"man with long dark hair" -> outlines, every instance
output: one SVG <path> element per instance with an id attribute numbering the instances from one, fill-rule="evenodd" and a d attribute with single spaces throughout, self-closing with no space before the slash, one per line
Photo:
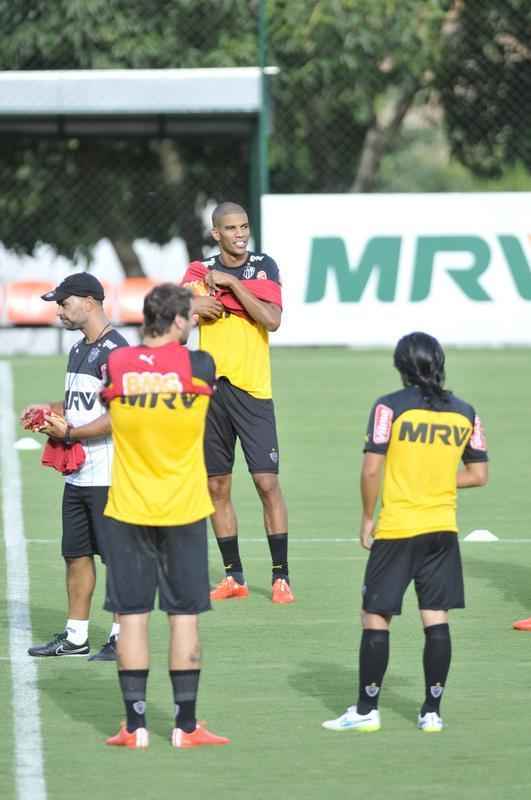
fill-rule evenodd
<path id="1" fill-rule="evenodd" d="M 395 349 L 394 364 L 401 376 L 404 388 L 376 400 L 370 415 L 361 474 L 362 515 L 360 533 L 361 545 L 370 551 L 364 579 L 362 613 L 363 631 L 359 655 L 359 691 L 357 703 L 338 718 L 324 722 L 323 727 L 333 730 L 377 731 L 380 727 L 378 700 L 389 658 L 389 628 L 392 617 L 401 613 L 403 595 L 410 582 L 414 580 L 425 637 L 423 660 L 425 680 L 425 698 L 418 717 L 418 727 L 425 732 L 440 732 L 444 726 L 439 712 L 451 660 L 451 645 L 448 618 L 449 609 L 464 607 L 463 575 L 457 535 L 456 512 L 456 489 L 486 485 L 488 477 L 486 444 L 481 422 L 473 407 L 445 389 L 444 353 L 438 341 L 426 333 L 412 333 L 402 338 Z M 377 522 L 373 517 L 381 487 L 382 506 Z"/>

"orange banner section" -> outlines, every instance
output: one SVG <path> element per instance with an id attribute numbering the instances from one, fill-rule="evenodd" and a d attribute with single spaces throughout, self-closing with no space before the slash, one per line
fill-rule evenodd
<path id="1" fill-rule="evenodd" d="M 56 287 L 54 283 L 41 281 L 7 282 L 0 290 L 0 324 L 11 326 L 45 326 L 57 324 L 57 303 L 42 301 L 41 296 Z M 145 296 L 158 282 L 147 278 L 129 278 L 116 285 L 103 282 L 105 292 L 104 311 L 114 324 L 140 324 L 142 320 L 143 301 Z"/>
<path id="2" fill-rule="evenodd" d="M 156 281 L 146 278 L 128 278 L 118 285 L 116 291 L 116 315 L 115 322 L 125 324 L 138 324 L 142 322 L 143 318 L 143 303 L 145 295 L 156 285 Z"/>
<path id="3" fill-rule="evenodd" d="M 40 296 L 55 288 L 55 284 L 50 282 L 29 281 L 25 282 L 15 282 L 6 284 L 4 294 L 4 312 L 1 317 L 9 325 L 49 325 L 55 323 L 57 307 L 55 303 L 43 301 Z"/>

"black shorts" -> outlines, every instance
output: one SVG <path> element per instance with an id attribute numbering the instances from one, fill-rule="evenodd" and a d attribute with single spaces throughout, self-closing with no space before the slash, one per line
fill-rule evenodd
<path id="1" fill-rule="evenodd" d="M 194 615 L 210 609 L 210 597 L 206 519 L 184 526 L 138 526 L 107 518 L 108 525 L 107 570 L 105 609 L 120 614 L 138 614 L 150 612 L 154 608 L 156 591 L 159 590 L 159 608 L 169 614 Z"/>
<path id="2" fill-rule="evenodd" d="M 205 459 L 208 476 L 231 474 L 234 465 L 236 438 L 239 438 L 248 468 L 251 473 L 278 473 L 279 469 L 278 441 L 273 401 L 269 399 L 258 399 L 231 384 L 226 378 L 221 377 L 217 383 L 217 389 L 211 400 L 207 417 L 205 436 Z"/>
<path id="3" fill-rule="evenodd" d="M 105 564 L 105 545 L 108 520 L 103 514 L 107 502 L 108 486 L 77 486 L 65 482 L 62 504 L 62 554 L 64 558 L 78 558 L 84 556 L 100 555 L 101 559 Z"/>
<path id="4" fill-rule="evenodd" d="M 464 608 L 464 589 L 461 559 L 457 534 L 450 532 L 434 532 L 409 538 L 392 540 L 378 539 L 373 542 L 366 568 L 362 597 L 362 607 L 366 612 L 387 616 L 400 614 L 404 594 L 410 582 L 414 579 L 419 609 L 430 610 L 447 610 L 455 608 Z"/>

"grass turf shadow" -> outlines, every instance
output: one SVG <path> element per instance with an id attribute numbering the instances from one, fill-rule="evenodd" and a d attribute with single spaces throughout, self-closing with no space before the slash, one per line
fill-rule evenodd
<path id="1" fill-rule="evenodd" d="M 525 610 L 531 613 L 531 550 L 530 552 L 529 563 L 525 565 L 518 564 L 513 562 L 491 561 L 467 555 L 464 561 L 465 579 L 465 590 L 466 588 L 466 578 L 471 577 L 477 579 L 487 580 L 496 590 L 502 592 L 504 601 L 511 603 L 516 603 Z"/>
<path id="2" fill-rule="evenodd" d="M 33 642 L 39 644 L 50 641 L 55 632 L 63 632 L 66 619 L 66 609 L 47 608 L 33 602 L 30 609 L 31 617 Z M 109 626 L 106 630 L 96 623 L 91 622 L 89 628 L 89 641 L 92 640 L 92 653 L 97 646 L 97 650 L 106 642 L 112 621 L 112 617 L 109 612 Z"/>
<path id="3" fill-rule="evenodd" d="M 357 676 L 353 668 L 347 668 L 334 663 L 313 661 L 315 662 L 301 662 L 296 671 L 292 672 L 288 679 L 291 686 L 301 694 L 320 699 L 325 709 L 336 716 L 343 712 L 346 707 L 356 702 L 356 688 Z M 414 684 L 410 679 L 390 673 L 386 676 L 382 690 L 380 705 L 384 712 L 389 707 L 393 712 L 409 721 L 415 720 L 420 706 L 419 699 L 422 698 L 424 689 L 419 680 L 417 700 L 402 691 L 402 687 L 406 688 Z"/>
<path id="4" fill-rule="evenodd" d="M 120 720 L 125 718 L 115 663 L 96 662 L 92 663 L 80 658 L 39 659 L 38 682 L 39 690 L 62 714 L 73 722 L 88 725 L 104 739 L 118 730 Z M 151 735 L 158 736 L 167 739 L 169 731 L 173 726 L 171 687 L 168 681 L 168 703 L 163 708 L 150 701 L 148 680 L 147 699 L 147 722 Z"/>

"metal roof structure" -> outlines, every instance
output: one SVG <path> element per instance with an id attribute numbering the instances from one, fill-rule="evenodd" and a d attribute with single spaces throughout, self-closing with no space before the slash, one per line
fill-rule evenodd
<path id="1" fill-rule="evenodd" d="M 199 130 L 217 132 L 247 132 L 261 112 L 262 96 L 262 70 L 258 67 L 236 68 L 116 70 L 0 71 L 0 134 L 71 135 L 110 134 L 149 135 L 168 135 Z M 263 71 L 269 75 L 278 72 L 276 67 L 268 67 Z"/>

